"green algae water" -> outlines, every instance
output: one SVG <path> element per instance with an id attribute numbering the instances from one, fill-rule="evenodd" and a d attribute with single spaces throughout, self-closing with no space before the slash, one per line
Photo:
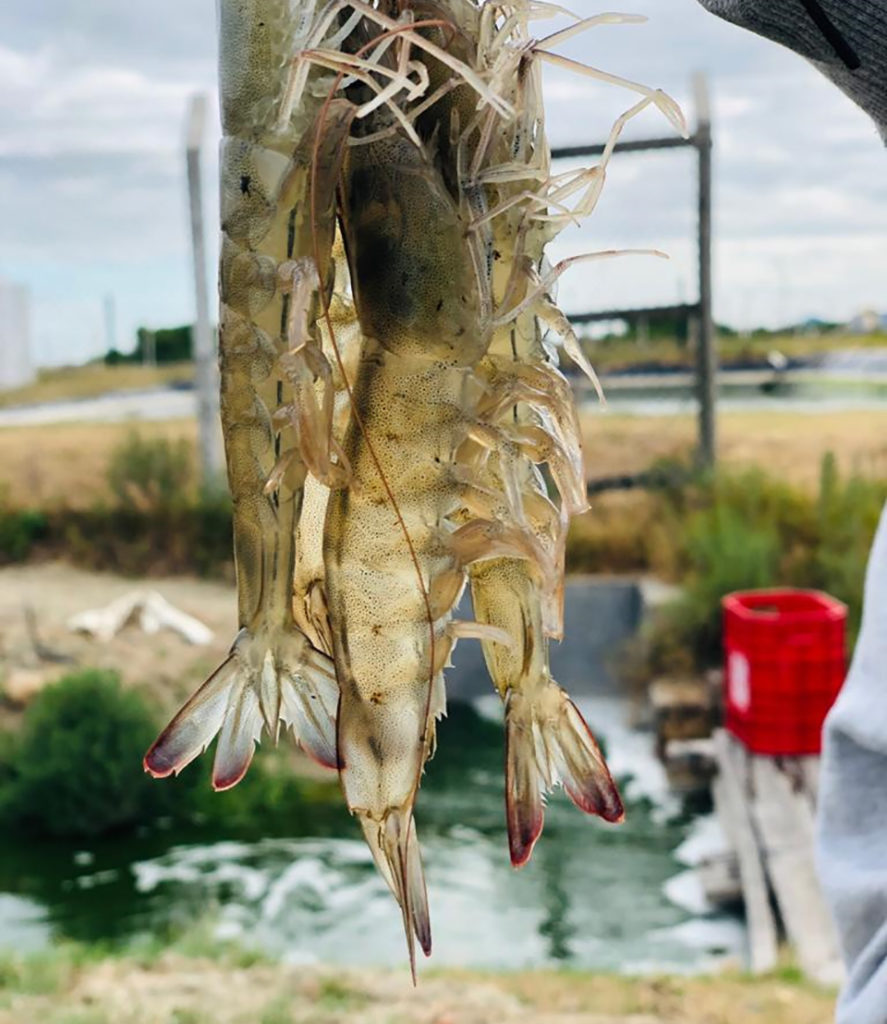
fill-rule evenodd
<path id="1" fill-rule="evenodd" d="M 455 705 L 440 729 L 440 746 L 422 784 L 417 817 L 429 889 L 436 966 L 513 969 L 557 965 L 632 972 L 704 970 L 725 957 L 736 958 L 743 936 L 738 922 L 715 915 L 690 913 L 666 899 L 664 888 L 680 869 L 672 854 L 690 825 L 668 801 L 651 752 L 651 737 L 624 728 L 621 702 L 603 699 L 580 702 L 612 753 L 612 766 L 626 793 L 627 822 L 614 828 L 583 816 L 558 792 L 547 809 L 545 828 L 530 864 L 518 872 L 510 866 L 504 825 L 501 728 L 495 704 Z M 172 939 L 201 922 L 219 939 L 228 939 L 286 962 L 402 966 L 406 959 L 400 914 L 335 786 L 328 802 L 300 810 L 291 827 L 280 814 L 236 831 L 163 828 L 80 846 L 7 839 L 0 847 L 0 949 L 37 950 L 65 939 L 123 949 L 139 941 Z"/>

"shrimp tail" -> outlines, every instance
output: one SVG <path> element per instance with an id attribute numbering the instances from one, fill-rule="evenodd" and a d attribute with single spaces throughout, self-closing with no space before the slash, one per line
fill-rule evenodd
<path id="1" fill-rule="evenodd" d="M 157 779 L 178 774 L 219 736 L 212 772 L 212 785 L 217 792 L 237 785 L 247 771 L 264 728 L 276 743 L 281 720 L 291 728 L 298 743 L 317 762 L 332 769 L 338 767 L 335 724 L 338 692 L 332 661 L 296 633 L 286 634 L 272 646 L 242 629 L 229 655 L 180 710 L 146 753 L 143 763 L 146 771 Z"/>
<path id="2" fill-rule="evenodd" d="M 506 702 L 506 812 L 511 860 L 514 867 L 521 867 L 528 861 L 543 826 L 545 793 L 560 782 L 573 803 L 586 813 L 598 815 L 608 822 L 619 823 L 624 815 L 621 798 L 594 737 L 583 717 L 564 691 L 549 677 L 538 690 L 529 694 L 510 689 Z"/>
<path id="3" fill-rule="evenodd" d="M 413 981 L 416 982 L 415 943 L 417 939 L 424 954 L 429 957 L 432 945 L 430 919 L 426 886 L 414 819 L 411 812 L 401 809 L 393 809 L 387 813 L 382 825 L 368 817 L 360 817 L 364 834 L 377 866 L 401 907 Z"/>

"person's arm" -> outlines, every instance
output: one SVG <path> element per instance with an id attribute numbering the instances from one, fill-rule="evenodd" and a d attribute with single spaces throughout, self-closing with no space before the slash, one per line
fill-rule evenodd
<path id="1" fill-rule="evenodd" d="M 887 0 L 698 0 L 704 7 L 726 20 L 780 43 L 806 57 L 874 119 L 883 137 L 887 142 Z"/>
<path id="2" fill-rule="evenodd" d="M 826 721 L 818 814 L 817 855 L 820 878 L 837 922 L 848 978 L 838 1003 L 838 1024 L 885 1024 L 887 1020 L 887 512 L 885 508 L 873 547 L 866 576 L 862 625 L 851 668 L 843 688 Z"/>
<path id="3" fill-rule="evenodd" d="M 848 976 L 838 1002 L 836 1024 L 887 1024 L 887 510 L 885 506 L 867 569 L 862 627 L 848 678 L 825 723 L 817 825 L 817 857 L 820 879 L 836 922 Z M 704 7 L 725 19 L 789 47 L 810 60 L 873 118 L 887 142 L 887 0 L 698 0 Z"/>

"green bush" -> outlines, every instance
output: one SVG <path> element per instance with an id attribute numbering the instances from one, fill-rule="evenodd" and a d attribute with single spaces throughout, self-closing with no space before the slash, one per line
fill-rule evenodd
<path id="1" fill-rule="evenodd" d="M 777 583 L 779 542 L 776 529 L 769 523 L 747 519 L 739 510 L 717 501 L 713 507 L 692 517 L 684 539 L 685 551 L 690 567 L 683 594 L 665 613 L 661 628 L 669 631 L 669 648 L 690 650 L 695 661 L 701 664 L 717 663 L 721 655 L 721 598 L 732 591 L 762 588 Z"/>
<path id="2" fill-rule="evenodd" d="M 855 636 L 861 616 L 863 581 L 871 544 L 887 494 L 885 482 L 871 479 L 855 474 L 842 482 L 833 456 L 826 456 L 822 465 L 816 510 L 819 541 L 805 570 L 805 584 L 825 590 L 848 605 L 851 635 Z"/>
<path id="3" fill-rule="evenodd" d="M 16 509 L 9 505 L 5 488 L 0 485 L 0 564 L 24 561 L 30 554 L 35 542 L 45 537 L 47 532 L 47 518 L 42 512 L 31 509 Z"/>
<path id="4" fill-rule="evenodd" d="M 650 638 L 651 671 L 682 671 L 719 663 L 722 654 L 721 598 L 731 591 L 779 586 L 821 589 L 848 604 L 848 635 L 852 644 L 860 621 L 865 568 L 872 539 L 887 495 L 887 483 L 853 474 L 842 479 L 833 456 L 823 458 L 818 494 L 813 497 L 757 469 L 740 472 L 725 472 L 697 482 L 679 496 L 668 497 L 672 522 L 679 507 L 684 525 L 675 538 L 684 594 L 664 611 Z"/>
<path id="5" fill-rule="evenodd" d="M 158 813 L 163 794 L 142 771 L 141 756 L 157 732 L 152 715 L 139 695 L 122 689 L 115 674 L 97 670 L 87 670 L 69 675 L 44 690 L 27 709 L 20 734 L 5 752 L 6 765 L 0 770 L 0 818 L 9 827 L 51 836 L 92 836 L 131 826 Z"/>
<path id="6" fill-rule="evenodd" d="M 0 504 L 0 564 L 25 561 L 31 553 L 35 543 L 47 535 L 48 523 L 47 518 L 43 513 L 36 510 L 12 510 Z"/>
<path id="7" fill-rule="evenodd" d="M 246 779 L 228 793 L 213 793 L 209 780 L 210 757 L 201 758 L 178 778 L 155 781 L 142 771 L 142 756 L 161 728 L 158 721 L 138 692 L 124 690 L 115 674 L 93 669 L 70 674 L 44 690 L 27 709 L 19 733 L 0 732 L 0 829 L 51 837 L 89 837 L 167 821 L 189 829 L 202 828 L 216 833 L 258 835 L 308 832 L 338 834 L 349 825 L 336 776 L 331 772 L 328 780 L 307 780 L 291 773 L 289 737 L 282 737 L 281 750 L 260 749 Z"/>
<path id="8" fill-rule="evenodd" d="M 190 446 L 186 440 L 180 439 L 174 442 L 164 438 L 144 439 L 135 430 L 113 451 L 108 471 L 108 482 L 111 493 L 121 507 L 149 511 L 181 505 L 194 491 L 194 470 Z"/>
<path id="9" fill-rule="evenodd" d="M 68 511 L 53 521 L 54 532 L 67 557 L 79 565 L 98 570 L 112 569 L 125 575 L 150 576 L 186 573 L 227 578 L 233 577 L 231 500 L 225 492 L 202 493 L 178 503 L 146 509 L 130 506 L 97 506 L 86 510 Z"/>
<path id="10" fill-rule="evenodd" d="M 131 361 L 140 363 L 153 352 L 153 359 L 158 364 L 178 362 L 193 359 L 192 327 L 189 325 L 170 328 L 163 328 L 151 331 L 141 326 L 137 331 L 137 342 L 136 347 L 130 358 Z"/>

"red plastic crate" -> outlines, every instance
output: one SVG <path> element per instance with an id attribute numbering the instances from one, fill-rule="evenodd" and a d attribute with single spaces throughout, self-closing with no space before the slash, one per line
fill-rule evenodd
<path id="1" fill-rule="evenodd" d="M 846 606 L 823 592 L 788 589 L 777 589 L 733 593 L 723 599 L 725 667 L 725 727 L 751 750 L 761 754 L 785 756 L 819 754 L 823 721 L 842 685 L 846 670 Z"/>

